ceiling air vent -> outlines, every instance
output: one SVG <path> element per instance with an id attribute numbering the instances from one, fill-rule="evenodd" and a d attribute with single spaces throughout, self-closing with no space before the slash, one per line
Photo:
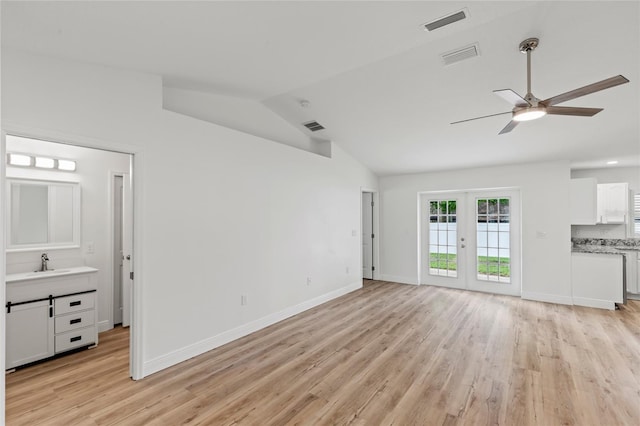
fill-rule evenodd
<path id="1" fill-rule="evenodd" d="M 477 43 L 467 46 L 442 54 L 441 57 L 444 65 L 449 65 L 478 56 L 479 56 L 479 47 Z"/>
<path id="2" fill-rule="evenodd" d="M 468 10 L 464 9 L 449 15 L 440 18 L 434 21 L 423 24 L 422 27 L 427 31 L 433 31 L 437 29 L 459 21 L 466 19 L 468 16 Z"/>
<path id="3" fill-rule="evenodd" d="M 325 129 L 324 127 L 317 122 L 315 121 L 310 121 L 312 122 L 303 123 L 303 125 L 313 132 Z"/>

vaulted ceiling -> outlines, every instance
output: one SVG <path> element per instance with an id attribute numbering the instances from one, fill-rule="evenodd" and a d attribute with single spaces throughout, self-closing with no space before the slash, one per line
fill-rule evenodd
<path id="1" fill-rule="evenodd" d="M 379 175 L 566 159 L 575 167 L 597 167 L 614 158 L 622 165 L 640 165 L 640 5 L 637 1 L 439 2 L 429 1 L 163 2 L 2 2 L 2 47 L 160 75 L 165 86 L 253 104 L 280 118 L 283 135 L 293 132 L 301 138 L 332 140 Z M 532 91 L 540 100 L 622 73 L 630 83 L 567 102 L 565 106 L 604 107 L 594 118 L 551 116 L 521 124 L 509 134 L 497 135 L 511 117 L 504 115 L 453 125 L 452 121 L 509 111 L 511 106 L 491 92 L 509 87 L 524 97 L 526 90 L 526 56 L 518 51 L 519 42 L 529 37 L 539 37 L 540 45 L 532 55 Z M 478 56 L 449 66 L 442 63 L 441 54 L 476 43 L 480 51 Z M 422 30 L 421 24 L 464 9 L 469 18 L 430 32 Z M 326 128 L 312 135 L 300 124 L 314 119 Z M 238 125 L 240 130 L 260 134 L 259 129 Z M 240 118 L 237 123 L 250 122 L 252 117 Z M 209 119 L 216 122 L 215 111 Z"/>

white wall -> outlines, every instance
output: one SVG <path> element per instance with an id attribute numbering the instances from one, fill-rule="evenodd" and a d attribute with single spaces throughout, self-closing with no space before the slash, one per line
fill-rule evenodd
<path id="1" fill-rule="evenodd" d="M 74 182 L 78 182 L 81 187 L 81 247 L 77 249 L 50 250 L 40 250 L 25 252 L 9 252 L 6 256 L 7 273 L 14 273 L 31 271 L 40 267 L 40 254 L 44 251 L 48 252 L 50 261 L 49 265 L 53 268 L 62 268 L 83 265 L 90 266 L 98 269 L 97 277 L 98 291 L 98 314 L 99 330 L 103 331 L 113 327 L 111 320 L 113 277 L 111 270 L 112 235 L 111 230 L 111 172 L 129 173 L 129 156 L 124 154 L 46 142 L 24 138 L 13 138 L 7 137 L 6 151 L 30 154 L 36 154 L 74 160 L 77 164 L 77 171 L 72 173 L 68 172 L 6 166 L 6 177 Z M 90 242 L 94 246 L 93 254 L 87 250 Z"/>
<path id="2" fill-rule="evenodd" d="M 381 263 L 382 278 L 407 283 L 418 284 L 418 227 L 417 204 L 418 192 L 448 190 L 465 190 L 486 188 L 517 187 L 520 191 L 522 219 L 522 298 L 571 304 L 570 269 L 570 235 L 568 198 L 570 177 L 569 163 L 564 161 L 553 162 L 396 176 L 380 178 L 381 218 Z M 544 238 L 539 238 L 539 233 L 544 233 Z"/>
<path id="3" fill-rule="evenodd" d="M 629 182 L 629 188 L 634 194 L 640 191 L 640 167 L 610 167 L 606 168 L 571 170 L 571 178 L 585 178 L 587 177 L 596 178 L 598 183 L 610 183 Z M 627 238 L 627 225 L 607 225 L 599 224 L 597 225 L 572 225 L 572 237 L 579 238 L 598 238 L 621 239 Z"/>
<path id="4" fill-rule="evenodd" d="M 161 81 L 158 77 L 40 57 L 12 51 L 2 51 L 2 115 L 5 125 L 70 139 L 83 143 L 135 152 L 134 170 L 136 254 L 135 263 L 136 285 L 141 293 L 142 355 L 144 374 L 149 374 L 312 305 L 360 286 L 360 187 L 377 188 L 377 177 L 334 145 L 332 159 L 161 109 Z M 247 295 L 248 305 L 240 306 L 240 295 Z"/>

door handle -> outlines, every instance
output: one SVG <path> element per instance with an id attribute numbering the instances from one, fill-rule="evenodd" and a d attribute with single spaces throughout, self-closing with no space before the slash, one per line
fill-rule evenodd
<path id="1" fill-rule="evenodd" d="M 467 246 L 465 244 L 461 244 L 461 248 L 465 248 Z"/>
<path id="2" fill-rule="evenodd" d="M 126 258 L 128 260 L 132 259 L 131 258 L 131 255 L 127 255 Z"/>

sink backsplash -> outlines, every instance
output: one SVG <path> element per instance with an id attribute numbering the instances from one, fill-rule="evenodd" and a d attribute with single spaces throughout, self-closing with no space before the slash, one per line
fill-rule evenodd
<path id="1" fill-rule="evenodd" d="M 575 245 L 592 245 L 613 246 L 636 247 L 640 247 L 640 239 L 631 238 L 623 239 L 614 239 L 592 238 L 571 238 L 572 243 Z"/>

